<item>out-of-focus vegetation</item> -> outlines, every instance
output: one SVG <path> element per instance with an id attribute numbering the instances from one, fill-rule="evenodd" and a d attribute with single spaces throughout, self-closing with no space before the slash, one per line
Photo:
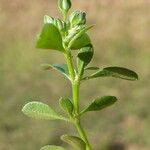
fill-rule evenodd
<path id="1" fill-rule="evenodd" d="M 95 55 L 91 65 L 107 66 L 114 65 L 128 67 L 138 72 L 140 79 L 136 82 L 130 82 L 113 79 L 100 79 L 92 80 L 87 83 L 83 83 L 81 95 L 82 101 L 82 106 L 93 98 L 107 94 L 115 95 L 120 99 L 116 105 L 101 112 L 97 113 L 90 113 L 83 118 L 91 142 L 95 150 L 149 150 L 150 146 L 150 135 L 149 124 L 150 126 L 149 108 L 150 104 L 149 100 L 150 94 L 150 70 L 149 72 L 150 64 L 150 1 L 146 0 L 94 0 L 90 1 L 84 0 L 74 0 L 73 2 L 76 8 L 80 8 L 87 11 L 88 14 L 89 24 L 95 24 L 95 28 L 90 33 L 95 44 Z M 35 120 L 28 118 L 22 114 L 21 109 L 24 104 L 32 100 L 36 100 L 48 103 L 53 106 L 57 106 L 58 100 L 63 93 L 70 96 L 71 92 L 66 79 L 55 72 L 42 71 L 40 67 L 40 63 L 52 63 L 65 61 L 59 52 L 57 55 L 53 51 L 43 50 L 38 50 L 34 48 L 35 35 L 39 30 L 43 22 L 43 16 L 46 14 L 54 16 L 59 16 L 56 5 L 57 0 L 39 0 L 25 1 L 15 0 L 11 1 L 7 0 L 1 0 L 0 3 L 0 102 L 1 106 L 0 117 L 0 150 L 39 150 L 41 146 L 49 144 L 63 144 L 58 137 L 62 134 L 73 131 L 73 127 L 61 122 Z M 100 116 L 97 121 L 95 115 Z"/>

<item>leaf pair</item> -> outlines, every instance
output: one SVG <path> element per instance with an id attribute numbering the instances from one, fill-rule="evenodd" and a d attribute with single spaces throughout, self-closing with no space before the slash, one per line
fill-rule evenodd
<path id="1" fill-rule="evenodd" d="M 87 46 L 80 49 L 78 53 L 77 59 L 78 71 L 80 75 L 80 73 L 82 74 L 84 70 L 85 66 L 89 65 L 88 64 L 91 60 L 93 56 L 94 50 L 93 51 L 93 46 L 91 45 L 87 45 Z M 68 67 L 66 64 L 43 64 L 41 65 L 44 70 L 47 70 L 54 69 L 58 71 L 64 75 L 70 80 L 70 77 Z"/>
<path id="2" fill-rule="evenodd" d="M 38 119 L 54 120 L 57 119 L 66 120 L 67 122 L 66 118 L 63 117 L 55 112 L 51 107 L 46 104 L 39 102 L 30 102 L 24 106 L 22 110 L 24 114 L 30 117 Z M 83 150 L 85 150 L 86 145 L 84 141 L 79 138 L 74 136 L 64 135 L 61 138 L 61 139 L 69 144 L 78 150 L 78 149 Z M 68 112 L 68 113 L 72 113 L 73 109 L 72 104 L 70 100 L 66 98 L 61 98 L 60 100 L 60 104 L 64 110 Z M 50 146 L 45 146 L 40 149 L 42 150 L 65 150 L 64 148 L 59 146 L 49 145 Z"/>
<path id="3" fill-rule="evenodd" d="M 58 119 L 68 121 L 67 119 L 60 115 L 49 106 L 46 104 L 39 102 L 33 101 L 35 102 L 30 102 L 25 105 L 22 110 L 24 114 L 28 116 L 29 117 L 31 117 L 37 119 L 43 119 L 50 120 L 54 120 Z"/>
<path id="4" fill-rule="evenodd" d="M 90 75 L 83 78 L 83 80 L 85 79 L 89 79 L 101 77 L 112 77 L 119 78 L 127 80 L 132 80 L 130 81 L 138 80 L 138 75 L 133 71 L 126 68 L 118 67 L 109 67 L 101 69 L 99 69 L 96 67 L 92 67 L 90 68 L 86 68 L 86 70 L 90 69 L 92 70 L 96 69 L 97 71 L 94 73 Z"/>

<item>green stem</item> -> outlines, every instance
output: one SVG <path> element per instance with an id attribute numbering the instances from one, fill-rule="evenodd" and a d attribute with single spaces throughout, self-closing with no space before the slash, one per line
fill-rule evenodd
<path id="1" fill-rule="evenodd" d="M 79 94 L 80 80 L 79 82 L 77 78 L 74 82 L 74 84 L 72 86 L 73 96 L 73 100 L 74 104 L 75 114 L 77 114 L 78 116 L 79 112 Z M 80 136 L 86 144 L 86 150 L 91 150 L 91 147 L 86 134 L 81 124 L 80 116 L 79 115 L 76 119 L 75 117 L 75 125 L 77 129 Z"/>
<path id="2" fill-rule="evenodd" d="M 80 118 L 76 124 L 76 127 L 78 131 L 79 134 L 86 144 L 86 150 L 92 150 L 89 142 L 86 134 L 81 124 Z"/>
<path id="3" fill-rule="evenodd" d="M 66 49 L 66 51 L 65 55 L 68 68 L 72 81 L 72 84 L 75 79 L 75 73 L 72 61 L 72 57 L 70 52 L 68 51 L 71 51 Z"/>
<path id="4" fill-rule="evenodd" d="M 65 55 L 69 71 L 70 75 L 72 80 L 71 79 L 72 87 L 73 101 L 74 107 L 74 111 L 76 118 L 74 119 L 74 123 L 80 136 L 82 139 L 86 144 L 86 150 L 91 150 L 91 147 L 86 134 L 81 124 L 81 122 L 79 112 L 79 95 L 80 81 L 80 77 L 78 76 L 76 76 L 73 65 L 72 59 L 71 52 L 69 52 L 69 49 L 66 49 L 66 53 L 67 52 Z"/>
<path id="5" fill-rule="evenodd" d="M 64 12 L 66 13 L 63 14 L 64 18 L 65 23 L 67 21 L 68 13 Z"/>
<path id="6" fill-rule="evenodd" d="M 65 43 L 63 43 L 63 45 L 66 51 L 65 55 L 66 59 L 69 72 L 70 76 L 71 76 L 72 92 L 73 98 L 74 110 L 75 116 L 79 116 L 74 119 L 74 122 L 79 134 L 86 144 L 86 150 L 91 150 L 91 147 L 86 134 L 81 124 L 79 112 L 79 95 L 80 81 L 80 77 L 82 73 L 77 76 L 75 72 L 72 60 L 71 50 L 70 47 L 65 45 Z M 63 14 L 64 18 L 65 23 L 67 20 L 67 14 Z"/>
<path id="7" fill-rule="evenodd" d="M 72 89 L 73 99 L 75 114 L 78 115 L 79 113 L 79 88 L 80 84 L 78 82 L 74 81 L 73 85 L 72 83 Z"/>

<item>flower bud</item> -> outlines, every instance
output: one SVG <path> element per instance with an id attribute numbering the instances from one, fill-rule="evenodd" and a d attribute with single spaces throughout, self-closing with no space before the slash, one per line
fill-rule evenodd
<path id="1" fill-rule="evenodd" d="M 69 0 L 58 0 L 58 5 L 60 9 L 63 13 L 67 13 L 71 7 L 71 1 Z"/>
<path id="2" fill-rule="evenodd" d="M 44 23 L 52 23 L 53 25 L 54 19 L 54 18 L 46 15 L 44 17 Z"/>
<path id="3" fill-rule="evenodd" d="M 76 25 L 84 25 L 86 22 L 86 13 L 83 11 L 82 11 L 76 10 L 78 11 L 74 11 L 71 15 L 70 17 L 71 27 L 72 27 Z"/>
<path id="4" fill-rule="evenodd" d="M 55 19 L 54 21 L 54 25 L 60 30 L 58 31 L 62 31 L 63 27 L 64 29 L 63 22 L 59 19 Z"/>

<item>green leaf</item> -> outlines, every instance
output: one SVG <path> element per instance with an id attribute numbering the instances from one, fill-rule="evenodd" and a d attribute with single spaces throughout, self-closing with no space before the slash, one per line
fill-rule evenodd
<path id="1" fill-rule="evenodd" d="M 62 147 L 53 145 L 47 145 L 49 146 L 45 146 L 40 149 L 41 150 L 66 150 Z"/>
<path id="2" fill-rule="evenodd" d="M 73 105 L 70 99 L 66 97 L 61 97 L 59 101 L 59 103 L 62 109 L 71 115 L 72 115 L 73 109 Z"/>
<path id="3" fill-rule="evenodd" d="M 66 135 L 62 135 L 61 138 L 63 141 L 67 143 L 73 147 L 78 150 L 85 150 L 86 149 L 86 145 L 84 141 L 78 137 Z"/>
<path id="4" fill-rule="evenodd" d="M 88 45 L 80 49 L 77 56 L 77 60 L 78 72 L 81 76 L 82 75 L 84 71 L 85 66 L 87 66 L 90 62 L 93 56 L 94 50 L 92 45 L 90 45 L 92 44 Z"/>
<path id="5" fill-rule="evenodd" d="M 81 113 L 82 114 L 89 111 L 98 111 L 103 109 L 107 107 L 112 105 L 113 104 L 117 101 L 117 98 L 113 96 L 105 96 L 101 97 L 98 97 L 91 102 L 88 107 L 84 109 Z"/>
<path id="6" fill-rule="evenodd" d="M 138 80 L 138 75 L 133 71 L 125 68 L 117 67 L 106 67 L 108 68 L 100 69 L 95 73 L 91 75 L 84 78 L 84 79 L 88 79 L 102 77 L 112 77 L 119 78 L 127 80 L 132 80 L 130 81 Z"/>
<path id="7" fill-rule="evenodd" d="M 68 67 L 66 64 L 51 64 L 53 65 L 49 64 L 43 64 L 41 65 L 44 70 L 54 69 L 58 71 L 64 75 L 68 78 L 70 79 Z"/>
<path id="8" fill-rule="evenodd" d="M 62 43 L 62 39 L 61 35 L 59 31 L 54 25 L 49 23 L 45 23 L 40 34 L 38 35 L 36 45 L 37 48 L 50 49 L 61 51 L 65 51 L 64 50 Z"/>
<path id="9" fill-rule="evenodd" d="M 38 119 L 55 120 L 56 119 L 64 119 L 64 118 L 55 112 L 51 107 L 46 104 L 39 102 L 33 101 L 35 102 L 30 102 L 25 105 L 22 110 L 24 114 L 28 116 L 29 117 L 35 118 Z"/>
<path id="10" fill-rule="evenodd" d="M 77 57 L 80 61 L 84 62 L 85 66 L 88 65 L 88 62 L 89 64 L 93 56 L 94 50 L 92 45 L 90 45 L 92 44 L 88 45 L 80 49 L 78 53 Z"/>
<path id="11" fill-rule="evenodd" d="M 73 49 L 80 49 L 85 46 L 90 44 L 91 42 L 91 41 L 89 37 L 85 32 L 83 35 L 76 39 L 71 47 Z"/>
<path id="12" fill-rule="evenodd" d="M 94 67 L 88 67 L 88 66 L 83 69 L 85 70 L 98 70 L 100 68 L 98 67 L 92 66 Z"/>
<path id="13" fill-rule="evenodd" d="M 84 35 L 86 31 L 87 31 L 93 27 L 93 24 L 92 26 L 88 26 L 84 28 L 72 38 L 72 39 L 69 43 L 68 47 L 71 48 L 72 48 L 74 44 L 76 41 L 77 40 L 79 40 L 77 39 L 83 36 L 81 35 Z M 84 44 L 82 43 L 86 41 L 81 39 L 81 42 L 80 43 Z M 81 45 L 77 45 L 78 47 Z M 84 46 L 80 47 L 81 48 Z M 86 46 L 86 45 L 85 44 L 85 46 Z"/>

